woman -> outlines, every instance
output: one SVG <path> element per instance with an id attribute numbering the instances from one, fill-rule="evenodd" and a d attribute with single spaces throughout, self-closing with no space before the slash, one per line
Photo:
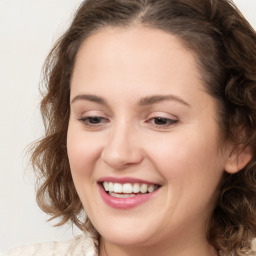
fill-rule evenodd
<path id="1" fill-rule="evenodd" d="M 177 256 L 256 255 L 251 249 L 251 243 L 256 234 L 256 164 L 256 33 L 230 0 L 88 0 L 82 3 L 70 27 L 52 50 L 46 62 L 45 73 L 47 87 L 41 106 L 46 128 L 46 136 L 37 144 L 32 157 L 32 163 L 42 181 L 37 194 L 39 206 L 54 218 L 61 218 L 59 225 L 70 221 L 83 230 L 84 234 L 68 242 L 51 243 L 18 249 L 10 255 L 89 255 L 111 256 L 144 255 Z"/>

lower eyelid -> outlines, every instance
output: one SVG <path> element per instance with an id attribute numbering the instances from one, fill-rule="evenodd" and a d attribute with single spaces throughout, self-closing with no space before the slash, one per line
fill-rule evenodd
<path id="1" fill-rule="evenodd" d="M 161 119 L 166 121 L 170 123 L 175 123 L 179 120 L 176 119 L 163 117 L 154 117 L 147 120 L 151 121 L 159 119 L 157 120 L 160 120 Z"/>
<path id="2" fill-rule="evenodd" d="M 158 116 L 154 116 L 156 117 L 149 118 L 143 122 L 148 123 L 149 123 L 157 127 L 158 127 L 162 126 L 163 128 L 166 127 L 171 126 L 179 122 L 179 120 L 174 118 L 170 118 Z M 88 116 L 84 116 L 76 119 L 79 121 L 89 126 L 99 126 L 107 123 L 111 121 L 108 118 L 100 116 L 94 115 L 96 116 L 90 115 Z M 154 122 L 163 121 L 162 125 L 161 123 L 158 124 Z M 93 119 L 94 118 L 96 119 L 94 121 L 89 119 Z M 98 117 L 98 121 L 97 119 Z M 157 120 L 158 119 L 160 120 Z"/>
<path id="3" fill-rule="evenodd" d="M 95 126 L 107 123 L 108 122 L 107 118 L 99 116 L 86 116 L 88 117 L 84 117 L 77 119 L 86 125 L 93 126 Z M 100 119 L 98 120 L 99 122 L 94 123 L 90 123 L 90 119 L 94 119 L 92 118 L 98 119 L 96 118 Z"/>

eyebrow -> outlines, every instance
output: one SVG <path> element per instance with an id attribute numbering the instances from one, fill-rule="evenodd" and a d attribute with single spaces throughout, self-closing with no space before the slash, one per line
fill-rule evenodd
<path id="1" fill-rule="evenodd" d="M 106 101 L 101 97 L 95 95 L 87 94 L 81 94 L 83 95 L 78 95 L 76 96 L 72 99 L 71 103 L 73 103 L 80 100 L 85 100 L 97 103 L 103 105 L 107 105 Z"/>
<path id="2" fill-rule="evenodd" d="M 141 99 L 139 100 L 138 105 L 142 106 L 151 105 L 162 102 L 163 101 L 175 101 L 189 107 L 191 107 L 190 104 L 189 104 L 181 98 L 177 96 L 173 95 L 152 95 L 154 96 L 149 96 Z"/>
<path id="3" fill-rule="evenodd" d="M 154 95 L 152 96 L 148 96 L 143 98 L 138 101 L 138 105 L 140 106 L 144 106 L 156 104 L 165 101 L 175 101 L 189 107 L 192 107 L 188 103 L 179 97 L 174 95 Z M 76 96 L 72 99 L 71 104 L 77 101 L 82 100 L 89 101 L 97 103 L 101 105 L 107 105 L 107 102 L 101 97 L 95 95 L 87 94 L 82 94 Z"/>

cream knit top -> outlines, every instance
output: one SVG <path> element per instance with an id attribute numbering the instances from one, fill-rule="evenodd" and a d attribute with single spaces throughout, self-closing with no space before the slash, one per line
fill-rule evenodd
<path id="1" fill-rule="evenodd" d="M 89 233 L 84 233 L 84 234 L 77 236 L 72 240 L 67 241 L 53 242 L 41 243 L 29 246 L 23 246 L 12 249 L 6 256 L 98 256 L 97 248 L 94 243 L 92 238 L 90 237 Z M 5 256 L 3 255 L 0 254 L 0 256 Z"/>
<path id="2" fill-rule="evenodd" d="M 94 242 L 89 233 L 87 231 L 81 235 L 77 236 L 73 239 L 68 241 L 51 242 L 45 243 L 41 243 L 29 246 L 23 246 L 12 249 L 6 256 L 98 256 L 98 245 L 94 243 Z M 252 256 L 256 256 L 256 240 L 254 240 L 252 244 L 253 250 L 252 254 L 247 254 Z M 0 254 L 0 256 L 5 256 L 1 254 Z"/>

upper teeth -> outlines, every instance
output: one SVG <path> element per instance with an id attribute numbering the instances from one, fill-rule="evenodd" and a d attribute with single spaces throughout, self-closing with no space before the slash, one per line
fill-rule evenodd
<path id="1" fill-rule="evenodd" d="M 105 190 L 106 191 L 118 193 L 127 193 L 125 194 L 132 193 L 145 193 L 149 192 L 150 193 L 156 190 L 157 186 L 152 184 L 148 184 L 142 183 L 143 184 L 135 183 L 134 184 L 128 183 L 122 184 L 118 183 L 108 182 L 103 182 L 103 186 Z"/>

